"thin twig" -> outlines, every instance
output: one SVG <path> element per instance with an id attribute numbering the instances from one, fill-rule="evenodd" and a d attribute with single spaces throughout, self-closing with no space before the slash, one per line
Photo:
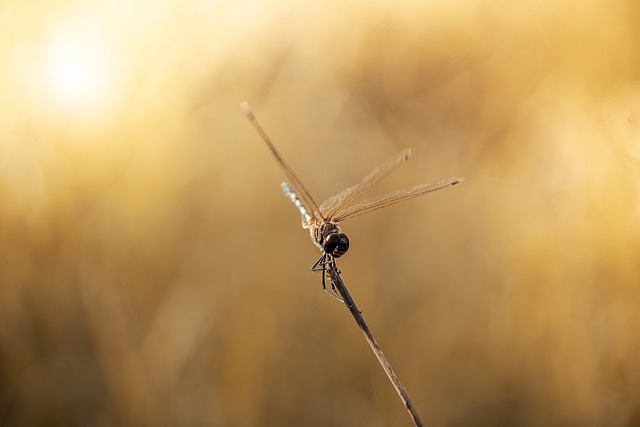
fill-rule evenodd
<path id="1" fill-rule="evenodd" d="M 346 286 L 341 278 L 335 262 L 331 262 L 326 265 L 326 271 L 337 291 L 344 301 L 345 305 L 351 313 L 381 365 L 399 395 L 410 415 L 416 427 L 422 427 L 423 425 L 416 410 L 405 389 L 377 343 L 366 323 L 360 311 L 357 307 Z"/>

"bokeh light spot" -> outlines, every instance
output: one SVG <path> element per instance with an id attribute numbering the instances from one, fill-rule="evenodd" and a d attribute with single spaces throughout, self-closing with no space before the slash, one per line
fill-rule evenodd
<path id="1" fill-rule="evenodd" d="M 112 62 L 105 44 L 97 34 L 87 34 L 83 31 L 64 29 L 53 38 L 47 48 L 47 59 L 45 71 L 48 94 L 52 102 L 59 106 L 74 112 L 91 111 L 104 107 L 113 84 L 114 77 Z"/>

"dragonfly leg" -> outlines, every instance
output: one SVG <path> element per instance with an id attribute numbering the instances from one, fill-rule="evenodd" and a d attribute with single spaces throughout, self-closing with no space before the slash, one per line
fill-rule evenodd
<path id="1" fill-rule="evenodd" d="M 328 254 L 324 252 L 323 253 L 319 259 L 315 262 L 311 268 L 312 271 L 324 271 L 326 270 L 324 266 L 325 266 L 327 262 L 326 260 L 328 256 Z"/>
<path id="2" fill-rule="evenodd" d="M 312 271 L 322 271 L 322 289 L 328 294 L 339 301 L 344 302 L 337 292 L 333 282 L 331 282 L 331 290 L 327 289 L 326 284 L 326 265 L 332 265 L 337 270 L 335 263 L 335 259 L 329 254 L 323 252 L 323 254 L 314 264 L 311 268 Z"/>

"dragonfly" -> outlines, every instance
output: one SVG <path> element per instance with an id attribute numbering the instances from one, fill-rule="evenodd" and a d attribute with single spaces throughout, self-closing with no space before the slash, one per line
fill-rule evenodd
<path id="1" fill-rule="evenodd" d="M 365 214 L 396 203 L 418 197 L 431 192 L 456 185 L 463 181 L 465 177 L 456 177 L 425 183 L 363 200 L 364 195 L 383 178 L 403 164 L 409 159 L 412 151 L 408 148 L 377 167 L 356 184 L 329 198 L 319 205 L 293 170 L 284 159 L 258 121 L 248 103 L 243 101 L 241 107 L 250 122 L 254 127 L 289 180 L 281 184 L 282 193 L 291 201 L 301 214 L 302 227 L 309 230 L 312 241 L 323 253 L 310 269 L 322 272 L 322 289 L 333 297 L 343 302 L 332 283 L 332 291 L 328 290 L 326 284 L 326 270 L 329 265 L 337 268 L 334 261 L 347 252 L 350 244 L 348 236 L 340 230 L 340 223 L 357 216 Z"/>

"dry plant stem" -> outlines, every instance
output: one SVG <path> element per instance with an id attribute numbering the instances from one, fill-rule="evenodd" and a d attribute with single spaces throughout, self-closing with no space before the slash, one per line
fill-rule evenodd
<path id="1" fill-rule="evenodd" d="M 365 336 L 366 339 L 385 372 L 389 378 L 404 404 L 410 415 L 416 427 L 422 427 L 423 425 L 416 410 L 405 389 L 384 355 L 368 327 L 362 315 L 341 278 L 335 262 L 326 264 L 326 271 L 337 291 L 344 301 L 344 303 L 349 310 Z"/>

